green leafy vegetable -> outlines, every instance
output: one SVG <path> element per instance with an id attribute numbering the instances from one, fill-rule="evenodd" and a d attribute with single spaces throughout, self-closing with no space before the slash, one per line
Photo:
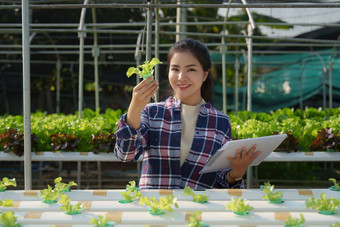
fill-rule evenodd
<path id="1" fill-rule="evenodd" d="M 89 143 L 93 145 L 93 151 L 96 155 L 97 154 L 100 152 L 107 152 L 105 153 L 113 152 L 116 141 L 116 137 L 115 133 L 111 132 L 107 132 L 109 133 L 107 134 L 100 132 L 96 135 L 92 134 L 91 139 L 91 140 Z"/>
<path id="2" fill-rule="evenodd" d="M 7 211 L 9 212 L 6 212 L 2 214 L 0 214 L 0 223 L 3 223 L 3 226 L 14 227 L 19 227 L 22 225 L 18 223 L 17 222 L 17 217 L 13 214 L 15 213 L 11 211 Z"/>
<path id="3" fill-rule="evenodd" d="M 313 196 L 308 198 L 305 202 L 307 208 L 312 208 L 321 211 L 335 211 L 337 207 L 340 207 L 340 201 L 337 199 L 336 199 L 333 197 L 327 199 L 326 197 L 326 193 L 321 193 L 320 198 L 321 199 L 316 198 Z"/>
<path id="4" fill-rule="evenodd" d="M 2 150 L 6 153 L 10 152 L 14 152 L 16 155 L 20 157 L 24 154 L 24 134 L 22 131 L 20 132 L 16 129 L 8 129 L 7 131 L 0 134 L 0 142 L 4 149 Z M 38 151 L 38 147 L 37 146 L 39 138 L 33 133 L 31 136 L 31 144 L 32 150 Z"/>
<path id="5" fill-rule="evenodd" d="M 210 226 L 206 224 L 202 222 L 201 223 L 201 218 L 200 216 L 202 212 L 200 211 L 196 211 L 196 213 L 195 211 L 191 217 L 190 215 L 190 219 L 189 221 L 186 225 L 186 227 L 207 227 Z"/>
<path id="6" fill-rule="evenodd" d="M 338 133 L 334 133 L 332 128 L 322 128 L 321 131 L 318 131 L 318 134 L 311 144 L 310 149 L 312 151 L 325 151 L 329 150 L 340 151 L 340 136 L 338 136 Z"/>
<path id="7" fill-rule="evenodd" d="M 178 208 L 177 199 L 174 195 L 169 195 L 166 197 L 160 197 L 159 200 L 156 200 L 155 197 L 147 198 L 149 197 L 143 196 L 141 197 L 138 204 L 148 206 L 150 207 L 150 212 L 151 214 L 154 213 L 162 212 L 166 210 L 170 212 L 174 211 L 173 210 L 171 206 L 172 205 L 173 205 L 177 208 Z"/>
<path id="8" fill-rule="evenodd" d="M 149 62 L 150 61 L 145 61 L 143 65 L 139 65 L 136 69 L 136 67 L 131 67 L 127 70 L 126 74 L 128 78 L 134 74 L 140 75 L 140 78 L 147 75 L 153 74 L 153 67 L 158 64 L 162 64 L 162 62 L 160 62 L 158 58 L 154 58 Z"/>
<path id="9" fill-rule="evenodd" d="M 72 151 L 77 149 L 77 145 L 80 141 L 80 138 L 73 134 L 71 135 L 66 135 L 68 134 L 58 132 L 51 135 L 51 138 L 52 142 L 51 147 L 52 151 Z"/>
<path id="10" fill-rule="evenodd" d="M 15 178 L 11 179 L 9 179 L 6 177 L 4 177 L 0 182 L 0 191 L 2 191 L 7 190 L 5 189 L 9 186 L 13 186 L 15 187 L 17 186 L 16 181 L 16 179 Z"/>
<path id="11" fill-rule="evenodd" d="M 107 222 L 111 221 L 105 217 L 106 216 L 100 215 L 99 216 L 97 219 L 93 218 L 91 219 L 89 223 L 92 224 L 96 225 L 94 226 L 97 227 L 106 227 L 107 223 Z"/>
<path id="12" fill-rule="evenodd" d="M 73 181 L 68 182 L 70 183 L 65 183 L 61 182 L 62 180 L 62 178 L 61 177 L 57 177 L 54 181 L 55 185 L 55 190 L 58 190 L 62 192 L 68 191 L 72 186 L 78 186 L 76 185 L 78 184 Z"/>
<path id="13" fill-rule="evenodd" d="M 3 202 L 0 198 L 0 208 L 1 206 L 6 207 L 12 207 L 13 206 L 12 201 L 13 203 L 13 199 L 5 199 Z"/>
<path id="14" fill-rule="evenodd" d="M 228 210 L 232 210 L 234 212 L 248 212 L 254 209 L 253 208 L 253 207 L 249 205 L 249 201 L 247 199 L 243 199 L 239 198 L 237 200 L 233 198 L 231 198 L 231 201 L 227 204 L 226 205 L 226 209 Z"/>
<path id="15" fill-rule="evenodd" d="M 282 199 L 283 195 L 281 191 L 278 191 L 274 192 L 274 185 L 270 185 L 272 186 L 267 186 L 263 188 L 263 192 L 267 194 L 263 196 L 262 199 L 269 199 L 271 201 L 278 201 Z"/>
<path id="16" fill-rule="evenodd" d="M 336 222 L 338 223 L 333 223 L 333 224 L 329 226 L 331 227 L 340 227 L 340 222 Z"/>
<path id="17" fill-rule="evenodd" d="M 140 192 L 138 187 L 136 187 L 136 182 L 134 181 L 129 181 L 129 184 L 126 185 L 126 191 L 121 193 L 123 197 L 123 201 L 120 202 L 131 202 L 135 199 L 139 200 L 142 196 L 141 192 Z M 133 195 L 130 194 L 133 193 Z"/>
<path id="18" fill-rule="evenodd" d="M 83 210 L 86 208 L 80 203 L 76 203 L 75 205 L 71 205 L 70 198 L 66 195 L 61 195 L 60 200 L 59 199 L 58 203 L 63 204 L 60 209 L 65 211 L 66 214 L 79 214 L 81 210 Z"/>
<path id="19" fill-rule="evenodd" d="M 291 217 L 287 219 L 289 220 L 285 221 L 284 222 L 286 227 L 291 227 L 296 226 L 303 225 L 305 221 L 303 214 L 300 214 L 300 220 L 299 218 L 295 218 Z"/>
<path id="20" fill-rule="evenodd" d="M 58 190 L 53 190 L 51 186 L 49 184 L 47 189 L 44 189 L 39 191 L 40 193 L 41 194 L 37 195 L 37 198 L 43 198 L 43 201 L 56 201 L 62 194 L 62 192 Z"/>
<path id="21" fill-rule="evenodd" d="M 335 178 L 329 178 L 328 180 L 332 181 L 334 185 L 333 186 L 335 190 L 340 190 L 339 182 L 338 184 Z"/>
<path id="22" fill-rule="evenodd" d="M 185 187 L 183 191 L 183 195 L 188 195 L 193 197 L 193 201 L 195 202 L 204 203 L 202 202 L 207 202 L 208 200 L 208 196 L 205 195 L 205 192 L 203 192 L 203 195 L 199 194 L 195 194 L 193 190 L 189 187 L 187 187 L 189 186 Z"/>

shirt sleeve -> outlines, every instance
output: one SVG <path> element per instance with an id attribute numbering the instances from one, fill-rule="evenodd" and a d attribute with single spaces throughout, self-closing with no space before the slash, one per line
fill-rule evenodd
<path id="1" fill-rule="evenodd" d="M 115 156 L 120 160 L 124 162 L 137 161 L 144 151 L 147 145 L 148 125 L 145 121 L 141 121 L 141 124 L 139 128 L 135 129 L 128 125 L 126 121 L 127 114 L 124 114 L 120 119 L 118 123 L 118 128 L 116 132 L 116 142 L 115 146 L 114 151 Z M 145 120 L 145 117 L 141 118 Z"/>
<path id="2" fill-rule="evenodd" d="M 232 184 L 229 184 L 227 180 L 227 173 L 232 169 L 226 169 L 217 172 L 218 179 L 217 179 L 220 184 L 223 188 L 244 188 L 244 180 L 242 179 Z"/>

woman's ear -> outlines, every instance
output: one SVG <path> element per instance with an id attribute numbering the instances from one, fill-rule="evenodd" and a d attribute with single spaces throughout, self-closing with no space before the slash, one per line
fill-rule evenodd
<path id="1" fill-rule="evenodd" d="M 204 81 L 205 81 L 209 74 L 209 71 L 205 71 L 207 72 L 204 72 Z"/>

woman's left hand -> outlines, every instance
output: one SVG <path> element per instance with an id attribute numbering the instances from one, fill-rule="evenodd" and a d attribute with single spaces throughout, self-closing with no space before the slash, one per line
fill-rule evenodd
<path id="1" fill-rule="evenodd" d="M 240 149 L 236 150 L 236 154 L 235 158 L 231 158 L 229 155 L 227 158 L 231 163 L 231 169 L 230 176 L 231 174 L 233 178 L 242 178 L 250 164 L 254 161 L 257 156 L 260 155 L 261 151 L 256 151 L 255 153 L 256 145 L 256 144 L 252 146 L 248 152 L 247 152 L 245 147 L 242 147 L 241 151 Z"/>

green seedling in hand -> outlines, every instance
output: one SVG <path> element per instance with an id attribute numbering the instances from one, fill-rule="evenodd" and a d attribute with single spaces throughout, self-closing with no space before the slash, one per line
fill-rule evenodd
<path id="1" fill-rule="evenodd" d="M 196 202 L 200 203 L 204 203 L 208 201 L 208 196 L 205 195 L 205 192 L 203 192 L 203 195 L 199 194 L 195 194 L 193 190 L 189 187 L 185 187 L 183 191 L 183 195 L 188 195 L 193 197 L 193 201 Z"/>
<path id="2" fill-rule="evenodd" d="M 144 64 L 140 65 L 137 67 L 130 67 L 126 73 L 127 77 L 129 77 L 133 75 L 134 74 L 136 74 L 140 76 L 140 78 L 146 79 L 147 77 L 152 75 L 154 70 L 153 71 L 154 66 L 158 64 L 162 64 L 158 58 L 154 58 L 149 62 L 150 61 L 145 61 Z"/>
<path id="3" fill-rule="evenodd" d="M 12 186 L 16 187 L 17 186 L 16 181 L 16 179 L 15 178 L 11 179 L 9 179 L 6 177 L 5 176 L 2 180 L 1 182 L 0 180 L 0 192 L 6 190 L 6 189 L 8 186 Z"/>

